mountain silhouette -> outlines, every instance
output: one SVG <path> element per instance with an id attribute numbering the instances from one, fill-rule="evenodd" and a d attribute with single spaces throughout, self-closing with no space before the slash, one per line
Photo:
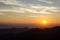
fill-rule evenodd
<path id="1" fill-rule="evenodd" d="M 0 39 L 3 40 L 3 39 L 6 40 L 13 40 L 11 39 L 15 40 L 19 40 L 17 39 L 22 40 L 30 40 L 28 39 L 33 40 L 52 40 L 56 39 L 56 40 L 60 39 L 60 26 L 55 26 L 57 27 L 43 29 L 37 28 L 33 28 L 29 29 L 25 27 L 26 28 L 16 28 L 4 29 L 0 29 Z"/>

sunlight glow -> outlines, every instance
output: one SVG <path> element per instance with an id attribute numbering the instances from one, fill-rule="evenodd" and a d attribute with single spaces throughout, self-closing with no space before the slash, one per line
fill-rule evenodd
<path id="1" fill-rule="evenodd" d="M 42 23 L 45 24 L 48 22 L 45 20 L 43 20 Z"/>

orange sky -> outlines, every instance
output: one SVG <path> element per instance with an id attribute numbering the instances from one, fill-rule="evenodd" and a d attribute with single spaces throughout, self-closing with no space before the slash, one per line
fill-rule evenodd
<path id="1" fill-rule="evenodd" d="M 46 22 L 45 26 L 47 24 L 48 25 L 53 24 L 54 25 L 58 25 L 59 24 L 60 26 L 60 3 L 59 5 L 60 1 L 60 0 L 56 1 L 57 0 L 49 0 L 51 1 L 47 0 L 32 0 L 34 1 L 30 0 L 0 0 L 0 24 L 4 23 L 17 24 L 35 24 L 44 25 L 42 21 L 43 20 L 47 21 Z"/>

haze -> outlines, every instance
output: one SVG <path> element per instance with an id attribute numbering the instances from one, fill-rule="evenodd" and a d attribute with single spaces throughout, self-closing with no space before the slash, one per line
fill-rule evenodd
<path id="1" fill-rule="evenodd" d="M 47 26 L 47 24 L 49 28 L 51 25 L 60 25 L 60 0 L 0 0 L 0 24 L 34 24 L 43 26 Z M 41 21 L 46 20 L 43 22 Z"/>

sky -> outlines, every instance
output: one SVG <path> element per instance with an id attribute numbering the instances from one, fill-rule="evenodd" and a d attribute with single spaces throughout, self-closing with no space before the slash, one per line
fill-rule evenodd
<path id="1" fill-rule="evenodd" d="M 25 23 L 30 24 L 41 24 L 42 19 L 43 20 L 47 20 L 45 21 L 49 24 L 60 24 L 60 0 L 0 0 L 0 23 L 10 23 L 15 24 L 13 23 L 20 24 L 25 24 L 23 23 L 27 24 Z"/>

